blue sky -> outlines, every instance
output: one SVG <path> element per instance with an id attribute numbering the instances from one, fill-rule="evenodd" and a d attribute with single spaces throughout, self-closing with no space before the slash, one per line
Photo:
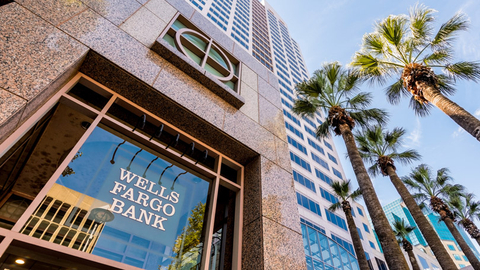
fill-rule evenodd
<path id="1" fill-rule="evenodd" d="M 361 1 L 349 0 L 328 1 L 324 0 L 270 0 L 269 2 L 282 17 L 287 24 L 291 35 L 299 43 L 310 74 L 324 62 L 338 61 L 344 64 L 350 63 L 353 53 L 359 49 L 363 34 L 372 31 L 374 22 L 384 18 L 391 14 L 405 14 L 417 1 L 381 1 L 365 0 Z M 456 182 L 462 184 L 471 192 L 480 196 L 480 143 L 457 126 L 451 119 L 438 109 L 434 108 L 430 116 L 419 118 L 415 116 L 405 99 L 400 105 L 392 106 L 387 102 L 382 88 L 365 84 L 362 91 L 372 91 L 375 96 L 374 107 L 387 109 L 391 115 L 388 128 L 399 126 L 407 130 L 405 145 L 418 151 L 423 157 L 421 161 L 408 166 L 397 165 L 397 171 L 400 176 L 408 174 L 413 167 L 421 163 L 430 164 L 434 170 L 444 167 L 449 168 Z M 466 13 L 470 19 L 470 29 L 458 36 L 455 46 L 455 61 L 465 60 L 474 61 L 480 60 L 480 1 L 473 0 L 465 1 L 436 1 L 420 2 L 436 10 L 436 30 L 459 10 Z M 470 112 L 480 118 L 480 83 L 458 81 L 456 85 L 457 93 L 450 98 Z M 386 204 L 400 197 L 386 176 L 373 179 L 381 203 Z M 342 140 L 336 136 L 335 141 L 347 178 L 354 181 L 355 177 L 349 161 L 345 159 L 346 151 Z"/>

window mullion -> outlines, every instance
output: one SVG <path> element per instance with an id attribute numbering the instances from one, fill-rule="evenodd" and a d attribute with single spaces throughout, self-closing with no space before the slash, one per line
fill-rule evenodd
<path id="1" fill-rule="evenodd" d="M 47 182 L 33 201 L 20 218 L 12 228 L 11 230 L 15 232 L 19 232 L 28 219 L 34 212 L 42 201 L 45 196 L 51 188 L 56 181 L 60 176 L 64 169 L 71 161 L 75 155 L 96 127 L 100 122 L 102 118 L 114 102 L 116 98 L 116 95 L 113 95 L 97 117 L 94 120 L 76 144 L 58 167 L 55 172 Z"/>
<path id="2" fill-rule="evenodd" d="M 208 204 L 207 218 L 203 250 L 202 254 L 201 267 L 200 269 L 205 270 L 209 268 L 211 256 L 210 255 L 211 253 L 212 239 L 214 227 L 216 211 L 216 208 L 220 183 L 220 173 L 222 161 L 222 156 L 219 156 L 218 161 L 217 159 L 218 164 L 217 171 L 217 176 L 215 177 L 212 189 L 211 198 L 209 205 Z"/>
<path id="3" fill-rule="evenodd" d="M 209 56 L 209 54 L 213 41 L 214 40 L 210 39 L 206 49 L 205 51 L 205 55 L 204 58 L 203 58 L 200 66 L 201 66 L 203 69 Z"/>

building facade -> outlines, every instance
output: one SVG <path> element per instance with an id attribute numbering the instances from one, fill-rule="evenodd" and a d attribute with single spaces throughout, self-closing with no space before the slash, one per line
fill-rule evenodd
<path id="1" fill-rule="evenodd" d="M 288 138 L 284 126 L 283 111 L 277 77 L 265 66 L 218 28 L 195 8 L 182 0 L 90 0 L 54 1 L 0 1 L 0 263 L 3 269 L 306 269 L 301 227 L 289 154 Z"/>
<path id="2" fill-rule="evenodd" d="M 255 0 L 187 0 L 187 2 L 256 59 L 277 76 L 280 94 L 278 98 L 282 105 L 297 199 L 301 220 L 302 232 L 308 268 L 315 269 L 331 268 L 338 269 L 358 269 L 352 242 L 347 227 L 343 211 L 331 212 L 327 208 L 338 199 L 331 192 L 330 183 L 346 179 L 332 138 L 317 139 L 315 133 L 318 126 L 324 119 L 324 115 L 319 112 L 313 117 L 298 117 L 291 110 L 296 97 L 295 85 L 309 78 L 307 68 L 298 43 L 292 38 L 285 22 L 268 2 Z M 367 256 L 373 269 L 385 269 L 386 265 L 378 242 L 370 225 L 364 208 L 360 204 L 352 203 L 352 210 Z M 259 116 L 245 106 L 245 113 L 253 119 Z M 241 91 L 253 92 L 247 87 Z M 255 95 L 250 102 L 255 102 Z"/>
<path id="3" fill-rule="evenodd" d="M 459 269 L 469 266 L 470 264 L 453 237 L 444 223 L 439 220 L 439 216 L 435 214 L 427 209 L 424 209 L 424 212 L 433 227 L 439 236 L 447 251 Z M 440 269 L 432 251 L 418 228 L 417 228 L 412 232 L 410 233 L 407 239 L 411 242 L 414 247 L 414 252 L 420 265 L 424 269 Z M 417 227 L 417 226 L 411 214 L 404 203 L 401 198 L 400 198 L 382 207 L 390 223 L 392 223 L 396 220 L 404 220 L 407 225 Z M 457 228 L 473 251 L 479 257 L 478 252 L 463 229 L 457 226 Z"/>

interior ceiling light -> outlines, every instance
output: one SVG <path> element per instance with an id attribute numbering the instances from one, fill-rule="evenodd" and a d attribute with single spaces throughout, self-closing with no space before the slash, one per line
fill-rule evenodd
<path id="1" fill-rule="evenodd" d="M 21 259 L 17 259 L 16 258 L 15 263 L 22 265 L 25 264 L 25 260 Z"/>

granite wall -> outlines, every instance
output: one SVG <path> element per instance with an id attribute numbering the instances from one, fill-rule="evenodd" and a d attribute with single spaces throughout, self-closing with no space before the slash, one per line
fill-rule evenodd
<path id="1" fill-rule="evenodd" d="M 245 188 L 242 269 L 306 269 L 300 227 L 277 81 L 276 77 L 221 31 L 183 0 L 18 0 L 14 1 L 0 1 L 0 144 L 72 77 L 80 71 L 215 148 L 239 162 L 245 165 Z M 233 101 L 218 94 L 206 81 L 211 83 L 212 79 L 195 78 L 187 74 L 169 61 L 168 57 L 161 57 L 152 49 L 161 33 L 178 11 L 242 62 L 239 94 L 232 93 Z"/>

